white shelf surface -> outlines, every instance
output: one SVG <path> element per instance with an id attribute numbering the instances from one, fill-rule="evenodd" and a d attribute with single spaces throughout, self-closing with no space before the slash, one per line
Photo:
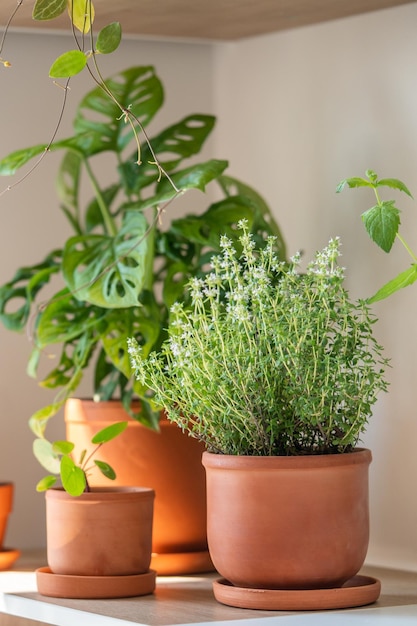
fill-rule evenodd
<path id="1" fill-rule="evenodd" d="M 134 625 L 153 626 L 179 626 L 188 625 L 211 626 L 233 626 L 233 622 L 240 626 L 353 626 L 395 626 L 417 625 L 417 573 L 365 568 L 363 573 L 380 578 L 382 585 L 382 593 L 378 602 L 368 607 L 333 611 L 295 613 L 238 609 L 219 604 L 214 598 L 212 592 L 212 581 L 218 576 L 214 574 L 177 577 L 158 577 L 155 593 L 144 597 L 110 600 L 65 600 L 44 597 L 38 594 L 33 564 L 23 566 L 18 563 L 12 571 L 0 572 L 0 612 L 56 626 L 73 626 L 78 623 L 84 626 L 130 626 Z"/>

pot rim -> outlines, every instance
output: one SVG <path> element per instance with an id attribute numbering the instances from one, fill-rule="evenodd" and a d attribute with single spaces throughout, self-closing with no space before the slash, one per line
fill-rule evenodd
<path id="1" fill-rule="evenodd" d="M 131 501 L 139 499 L 146 500 L 155 498 L 155 490 L 149 487 L 119 486 L 113 487 L 91 487 L 90 492 L 85 492 L 78 496 L 72 496 L 65 491 L 62 487 L 53 487 L 45 491 L 45 498 L 54 500 L 90 502 L 97 501 Z"/>
<path id="2" fill-rule="evenodd" d="M 204 467 L 219 469 L 236 469 L 236 470 L 249 468 L 256 469 L 285 469 L 335 467 L 365 464 L 369 465 L 372 460 L 372 454 L 370 450 L 366 448 L 356 448 L 349 452 L 330 454 L 319 454 L 292 456 L 251 456 L 227 455 L 212 453 L 207 451 L 203 452 L 202 461 Z"/>

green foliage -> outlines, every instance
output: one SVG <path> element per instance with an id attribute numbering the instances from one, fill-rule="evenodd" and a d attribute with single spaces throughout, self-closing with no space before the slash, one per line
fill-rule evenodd
<path id="1" fill-rule="evenodd" d="M 166 410 L 169 418 L 206 444 L 209 450 L 220 453 L 246 455 L 288 455 L 343 452 L 354 448 L 365 428 L 378 391 L 387 389 L 383 371 L 387 363 L 372 333 L 375 320 L 364 301 L 351 302 L 343 284 L 343 270 L 338 266 L 339 242 L 333 239 L 326 248 L 317 254 L 304 273 L 298 272 L 299 255 L 287 263 L 280 260 L 276 240 L 270 237 L 258 247 L 244 222 L 238 247 L 226 235 L 221 238 L 222 254 L 213 258 L 211 272 L 204 277 L 190 280 L 191 306 L 176 303 L 172 306 L 168 337 L 159 351 L 146 355 L 133 337 L 129 341 L 129 351 L 135 373 L 140 383 L 152 390 L 154 402 Z"/>
<path id="2" fill-rule="evenodd" d="M 75 497 L 80 495 L 85 491 L 89 491 L 88 474 L 90 470 L 89 463 L 102 445 L 117 437 L 126 429 L 128 422 L 117 422 L 101 430 L 90 440 L 96 447 L 87 457 L 85 449 L 81 453 L 79 463 L 75 462 L 72 455 L 74 443 L 66 441 L 58 441 L 51 443 L 43 438 L 36 439 L 33 444 L 34 455 L 46 470 L 60 476 L 63 488 L 71 495 Z M 100 460 L 93 460 L 95 464 L 106 478 L 112 480 L 116 479 L 116 473 L 110 465 Z M 45 491 L 56 484 L 57 476 L 49 475 L 39 481 L 37 485 L 37 491 Z"/>
<path id="3" fill-rule="evenodd" d="M 81 72 L 87 64 L 87 57 L 81 50 L 71 50 L 61 55 L 55 60 L 50 69 L 49 74 L 50 78 L 66 78 L 71 77 Z"/>
<path id="4" fill-rule="evenodd" d="M 371 170 L 367 170 L 366 179 L 357 177 L 346 179 L 340 182 L 335 192 L 340 193 L 347 185 L 349 188 L 366 187 L 373 189 L 376 198 L 377 204 L 363 213 L 362 218 L 367 232 L 372 240 L 384 251 L 389 253 L 396 239 L 400 241 L 412 259 L 412 266 L 389 281 L 374 294 L 367 302 L 372 303 L 387 298 L 400 289 L 414 283 L 417 279 L 417 258 L 399 232 L 400 223 L 400 212 L 393 200 L 382 201 L 379 194 L 379 188 L 386 187 L 402 192 L 412 198 L 412 195 L 407 186 L 400 180 L 393 178 L 378 179 L 377 174 Z"/>
<path id="5" fill-rule="evenodd" d="M 68 14 L 73 31 L 74 37 L 77 41 L 75 33 L 77 29 L 81 35 L 81 40 L 77 44 L 77 48 L 64 53 L 53 62 L 49 72 L 50 78 L 69 78 L 81 72 L 87 65 L 90 58 L 97 54 L 111 54 L 119 47 L 122 38 L 121 25 L 117 22 L 113 22 L 104 27 L 97 35 L 95 46 L 88 52 L 84 51 L 85 35 L 91 33 L 95 15 L 94 5 L 91 0 L 36 0 L 34 6 L 32 14 L 33 19 L 39 21 L 46 21 L 53 20 L 61 16 L 68 6 Z M 89 45 L 94 44 L 92 34 L 88 41 Z"/>
<path id="6" fill-rule="evenodd" d="M 219 235 L 225 232 L 236 241 L 236 222 L 245 217 L 256 240 L 271 232 L 278 237 L 281 258 L 285 258 L 285 246 L 278 227 L 263 199 L 250 187 L 223 175 L 228 162 L 216 159 L 190 164 L 186 161 L 199 153 L 214 127 L 215 120 L 211 115 L 190 114 L 149 138 L 138 155 L 137 134 L 150 123 L 164 102 L 163 87 L 153 67 L 139 65 L 111 77 L 105 84 L 120 104 L 139 121 L 134 127 L 120 113 L 119 107 L 100 86 L 86 94 L 76 112 L 73 135 L 52 144 L 47 150 L 64 152 L 56 183 L 60 208 L 73 231 L 61 248 L 53 248 L 39 264 L 18 269 L 13 278 L 0 288 L 0 321 L 10 330 L 23 331 L 30 319 L 34 345 L 28 368 L 29 374 L 36 378 L 43 353 L 58 354 L 51 368 L 40 383 L 45 387 L 56 390 L 57 394 L 52 403 L 36 412 L 30 419 L 30 427 L 42 439 L 48 421 L 77 389 L 87 368 L 94 367 L 94 397 L 104 400 L 117 396 L 129 412 L 133 396 L 145 399 L 147 389 L 132 379 L 126 341 L 130 335 L 137 338 L 145 354 L 158 349 L 165 337 L 170 307 L 173 302 L 186 296 L 185 285 L 191 277 L 203 275 L 212 254 L 219 252 Z M 220 199 L 198 214 L 169 221 L 168 207 L 181 193 L 190 189 L 203 190 L 214 182 L 220 186 Z M 45 144 L 13 152 L 0 161 L 0 175 L 13 174 L 47 149 Z M 158 428 L 158 414 L 146 402 L 136 417 L 149 426 Z M 100 182 L 101 154 L 114 163 L 114 177 Z M 86 201 L 84 180 L 90 183 L 93 196 Z M 57 292 L 49 296 L 51 278 L 58 282 Z M 167 216 L 160 211 L 165 207 Z"/>

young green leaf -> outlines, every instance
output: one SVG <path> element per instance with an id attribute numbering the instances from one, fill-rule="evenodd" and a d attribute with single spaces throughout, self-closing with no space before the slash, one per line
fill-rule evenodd
<path id="1" fill-rule="evenodd" d="M 116 474 L 112 467 L 108 464 L 104 462 L 99 460 L 95 460 L 94 462 L 96 466 L 100 469 L 101 473 L 107 478 L 111 480 L 113 480 L 116 478 Z"/>
<path id="2" fill-rule="evenodd" d="M 49 472 L 53 474 L 59 474 L 60 468 L 60 461 L 56 453 L 53 448 L 52 444 L 47 440 L 43 438 L 36 438 L 33 443 L 33 452 L 35 457 L 44 468 Z"/>
<path id="3" fill-rule="evenodd" d="M 65 455 L 69 454 L 73 451 L 74 447 L 74 443 L 64 440 L 62 441 L 57 441 L 53 442 L 52 447 L 53 451 L 57 454 Z"/>
<path id="4" fill-rule="evenodd" d="M 120 44 L 122 35 L 121 26 L 119 22 L 113 22 L 105 27 L 99 32 L 96 43 L 96 50 L 102 54 L 108 54 L 113 52 L 117 49 Z"/>
<path id="5" fill-rule="evenodd" d="M 401 273 L 396 277 L 383 286 L 375 295 L 368 299 L 368 303 L 372 304 L 373 303 L 379 301 L 388 297 L 400 289 L 410 285 L 414 283 L 417 279 L 417 264 L 413 264 L 411 267 Z"/>
<path id="6" fill-rule="evenodd" d="M 99 431 L 91 440 L 93 444 L 102 444 L 107 442 L 111 440 L 120 434 L 126 429 L 129 422 L 125 421 L 123 422 L 117 422 Z"/>
<path id="7" fill-rule="evenodd" d="M 378 187 L 386 186 L 387 187 L 401 191 L 405 193 L 411 198 L 413 198 L 412 194 L 411 193 L 405 184 L 401 181 L 397 179 L 393 178 L 389 178 L 385 179 L 380 179 L 377 184 Z"/>
<path id="8" fill-rule="evenodd" d="M 39 481 L 36 486 L 36 490 L 39 492 L 45 491 L 50 488 L 55 484 L 57 480 L 55 476 L 49 475 Z"/>
<path id="9" fill-rule="evenodd" d="M 74 463 L 72 459 L 68 456 L 63 456 L 61 460 L 60 469 L 61 480 L 64 488 L 69 494 L 75 497 L 80 495 L 84 492 L 86 485 L 86 479 L 84 471 Z"/>
<path id="10" fill-rule="evenodd" d="M 342 181 L 338 184 L 336 189 L 336 193 L 341 193 L 346 186 L 350 188 L 363 187 L 373 187 L 372 183 L 363 178 L 357 177 L 352 177 L 354 178 L 349 178 Z"/>
<path id="11" fill-rule="evenodd" d="M 87 64 L 87 58 L 86 54 L 79 50 L 71 50 L 59 56 L 52 65 L 49 71 L 49 76 L 52 78 L 69 78 L 81 72 Z"/>
<path id="12" fill-rule="evenodd" d="M 67 0 L 36 0 L 33 9 L 32 13 L 32 17 L 34 20 L 41 21 L 50 20 L 54 19 L 63 13 L 67 5 Z"/>
<path id="13" fill-rule="evenodd" d="M 400 223 L 399 211 L 395 206 L 394 201 L 386 201 L 375 206 L 361 215 L 366 229 L 371 239 L 382 249 L 388 253 L 391 249 L 398 231 Z"/>

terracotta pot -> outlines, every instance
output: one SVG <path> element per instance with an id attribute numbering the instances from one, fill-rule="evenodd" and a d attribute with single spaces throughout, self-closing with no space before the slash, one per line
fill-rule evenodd
<path id="1" fill-rule="evenodd" d="M 204 446 L 163 417 L 160 422 L 160 432 L 155 432 L 127 416 L 120 402 L 96 402 L 69 398 L 66 404 L 65 413 L 67 439 L 76 444 L 76 450 L 89 449 L 91 437 L 99 430 L 113 422 L 128 419 L 130 425 L 118 438 L 106 444 L 100 451 L 100 459 L 109 463 L 117 472 L 116 485 L 146 485 L 154 489 L 156 494 L 154 514 L 152 568 L 163 574 L 176 574 L 209 570 L 213 567 L 207 550 L 206 517 L 206 497 L 205 476 L 201 461 Z M 97 471 L 90 476 L 91 485 L 105 485 L 109 482 Z"/>
<path id="2" fill-rule="evenodd" d="M 48 566 L 53 573 L 76 576 L 126 576 L 146 573 L 149 569 L 151 557 L 152 535 L 152 525 L 154 494 L 153 489 L 134 487 L 124 488 L 96 488 L 78 497 L 72 497 L 61 489 L 51 489 L 46 492 L 47 552 Z"/>
<path id="3" fill-rule="evenodd" d="M 12 510 L 13 502 L 13 491 L 14 487 L 12 483 L 6 482 L 0 484 L 0 550 L 4 549 L 3 548 L 5 535 L 7 527 L 8 517 Z"/>
<path id="4" fill-rule="evenodd" d="M 368 491 L 368 470 L 371 459 L 370 451 L 365 449 L 338 455 L 287 457 L 242 457 L 204 453 L 203 460 L 207 478 L 208 532 L 209 549 L 214 565 L 221 575 L 236 587 L 269 589 L 316 589 L 340 586 L 355 575 L 363 564 L 367 551 L 369 535 Z"/>

